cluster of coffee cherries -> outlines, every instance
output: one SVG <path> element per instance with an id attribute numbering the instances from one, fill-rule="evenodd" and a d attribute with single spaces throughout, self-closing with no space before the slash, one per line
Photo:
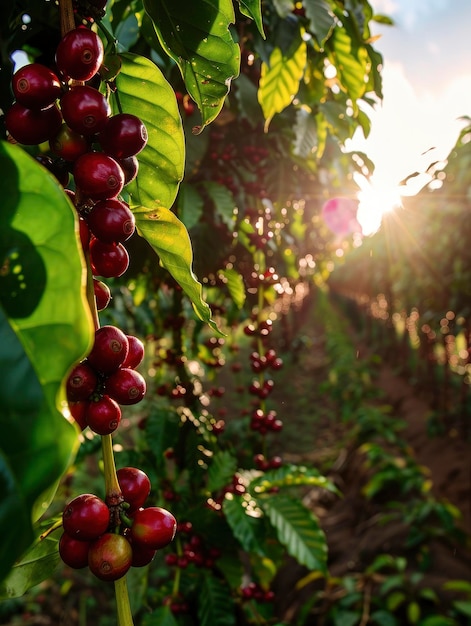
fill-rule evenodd
<path id="1" fill-rule="evenodd" d="M 66 381 L 66 391 L 71 415 L 83 430 L 87 426 L 96 433 L 103 436 L 108 435 L 116 430 L 121 420 L 121 405 L 132 405 L 141 401 L 146 393 L 146 383 L 144 378 L 135 368 L 141 363 L 144 356 L 144 345 L 137 337 L 127 335 L 117 327 L 106 324 L 95 331 L 94 345 L 87 357 L 73 368 Z"/>
<path id="2" fill-rule="evenodd" d="M 138 170 L 137 154 L 147 145 L 148 134 L 145 125 L 137 116 L 126 113 L 113 114 L 108 100 L 92 83 L 100 82 L 100 70 L 103 66 L 104 50 L 100 37 L 88 26 L 80 25 L 64 35 L 56 50 L 54 69 L 40 63 L 31 63 L 20 68 L 12 77 L 12 90 L 16 100 L 5 115 L 5 124 L 10 140 L 26 145 L 48 144 L 49 154 L 43 153 L 36 158 L 54 174 L 65 189 L 69 185 L 71 173 L 74 181 L 73 189 L 66 190 L 79 214 L 82 244 L 90 254 L 93 275 L 108 278 L 121 276 L 129 266 L 129 256 L 123 244 L 135 231 L 135 219 L 127 203 L 118 198 L 124 186 L 136 177 Z"/>
<path id="3" fill-rule="evenodd" d="M 185 569 L 193 563 L 196 567 L 213 568 L 216 560 L 222 555 L 218 548 L 205 546 L 202 537 L 194 532 L 191 522 L 180 522 L 177 528 L 179 536 L 184 535 L 188 536 L 182 544 L 181 553 L 169 552 L 165 557 L 165 561 L 168 566 Z"/>
<path id="4" fill-rule="evenodd" d="M 168 510 L 155 506 L 143 507 L 151 491 L 151 484 L 148 477 L 142 470 L 132 467 L 123 467 L 116 472 L 122 496 L 122 501 L 112 506 L 94 494 L 86 493 L 76 497 L 66 505 L 62 515 L 63 532 L 59 541 L 59 553 L 64 563 L 75 570 L 87 567 L 98 579 L 106 581 L 114 581 L 124 576 L 131 567 L 142 567 L 149 564 L 153 559 L 157 550 L 164 548 L 173 540 L 177 527 L 176 519 Z"/>

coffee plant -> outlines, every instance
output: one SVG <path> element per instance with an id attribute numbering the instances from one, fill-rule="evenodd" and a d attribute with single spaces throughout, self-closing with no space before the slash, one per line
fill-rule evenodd
<path id="1" fill-rule="evenodd" d="M 349 155 L 341 148 L 359 127 L 368 135 L 370 122 L 359 105 L 381 99 L 380 56 L 373 47 L 368 24 L 374 17 L 367 1 L 348 3 L 338 0 L 277 3 L 161 1 L 23 0 L 2 8 L 1 108 L 3 112 L 1 241 L 2 431 L 1 455 L 0 556 L 1 597 L 16 597 L 52 574 L 60 558 L 70 569 L 88 568 L 98 580 L 114 582 L 119 626 L 133 624 L 125 574 L 149 567 L 149 614 L 133 610 L 144 623 L 236 623 L 237 618 L 268 623 L 274 616 L 271 582 L 286 553 L 310 570 L 327 573 L 327 543 L 315 515 L 301 504 L 301 486 L 311 485 L 337 492 L 334 486 L 314 468 L 289 464 L 273 451 L 284 421 L 269 401 L 283 360 L 271 338 L 278 319 L 286 322 L 292 294 L 307 294 L 314 269 L 325 279 L 331 252 L 338 244 L 322 217 L 321 206 L 330 195 L 346 193 L 354 187 L 347 173 L 372 166 L 365 155 Z M 226 389 L 211 382 L 225 363 L 224 349 L 237 353 L 240 336 L 249 348 L 250 375 L 237 392 L 246 404 L 238 418 L 218 404 Z M 104 486 L 100 493 L 72 493 L 57 514 L 57 487 L 73 464 L 97 459 Z M 132 449 L 125 449 L 122 422 L 135 424 Z M 162 552 L 165 562 L 152 569 Z"/>

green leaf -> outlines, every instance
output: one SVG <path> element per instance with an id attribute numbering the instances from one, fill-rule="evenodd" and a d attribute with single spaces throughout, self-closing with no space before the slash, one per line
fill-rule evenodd
<path id="1" fill-rule="evenodd" d="M 238 309 L 242 309 L 246 299 L 246 292 L 243 277 L 234 269 L 226 269 L 217 272 L 224 277 L 225 284 L 234 303 Z"/>
<path id="2" fill-rule="evenodd" d="M 270 491 L 275 487 L 281 488 L 284 487 L 294 487 L 302 485 L 308 485 L 320 487 L 338 494 L 339 492 L 333 483 L 319 472 L 316 468 L 288 464 L 279 468 L 268 471 L 252 479 L 249 484 L 249 489 L 253 494 L 258 494 Z"/>
<path id="3" fill-rule="evenodd" d="M 397 626 L 398 622 L 393 615 L 387 611 L 382 610 L 378 610 L 371 614 L 371 622 L 379 626 Z"/>
<path id="4" fill-rule="evenodd" d="M 266 499 L 258 498 L 258 503 L 269 518 L 271 523 L 276 530 L 279 541 L 284 545 L 290 555 L 294 557 L 301 564 L 312 570 L 318 570 L 325 575 L 327 574 L 327 547 L 325 537 L 316 517 L 297 500 L 278 495 L 272 495 Z"/>
<path id="5" fill-rule="evenodd" d="M 223 502 L 223 511 L 227 521 L 234 535 L 242 547 L 246 552 L 263 554 L 262 543 L 260 533 L 261 528 L 260 523 L 260 519 L 247 514 L 247 501 L 241 497 L 226 497 Z"/>
<path id="6" fill-rule="evenodd" d="M 254 20 L 260 34 L 261 34 L 264 39 L 265 37 L 262 20 L 261 0 L 239 0 L 239 8 L 241 13 L 246 16 Z"/>
<path id="7" fill-rule="evenodd" d="M 469 617 L 471 617 L 471 601 L 468 601 L 456 600 L 454 601 L 453 602 L 453 607 L 460 612 L 460 613 Z"/>
<path id="8" fill-rule="evenodd" d="M 205 571 L 200 579 L 201 581 L 198 593 L 198 605 L 197 609 L 198 617 L 198 625 L 203 626 L 235 626 L 236 623 L 234 602 L 231 596 L 230 590 L 225 582 L 215 577 L 209 571 Z"/>
<path id="9" fill-rule="evenodd" d="M 365 77 L 367 74 L 367 66 L 368 56 L 364 46 L 357 46 L 345 28 L 334 28 L 332 35 L 328 40 L 332 50 L 333 62 L 337 70 L 339 79 L 352 101 L 352 106 L 356 112 L 357 106 L 356 101 L 364 95 L 365 91 Z"/>
<path id="10" fill-rule="evenodd" d="M 386 600 L 386 605 L 389 610 L 393 612 L 397 610 L 402 603 L 406 600 L 406 596 L 404 592 L 400 591 L 395 591 L 389 595 Z"/>
<path id="11" fill-rule="evenodd" d="M 448 581 L 443 584 L 443 589 L 451 591 L 457 591 L 471 594 L 471 581 L 456 579 L 458 580 L 454 580 Z"/>
<path id="12" fill-rule="evenodd" d="M 3 175 L 0 181 L 0 191 L 3 201 L 0 217 L 0 264 L 3 269 L 0 279 L 0 368 L 2 372 L 0 383 L 0 430 L 9 435 L 0 442 L 0 531 L 2 538 L 0 550 L 0 579 L 4 578 L 14 562 L 33 541 L 31 520 L 39 517 L 48 507 L 56 483 L 69 464 L 77 446 L 77 431 L 63 416 L 59 409 L 65 402 L 63 380 L 73 364 L 85 356 L 91 346 L 93 331 L 91 316 L 85 297 L 85 270 L 78 234 L 78 223 L 74 209 L 55 178 L 19 147 L 2 142 L 0 146 L 0 167 Z"/>
<path id="13" fill-rule="evenodd" d="M 185 162 L 185 147 L 182 123 L 174 91 L 157 66 L 146 57 L 125 53 L 120 55 L 121 61 L 121 70 L 115 80 L 119 98 L 119 104 L 123 111 L 138 116 L 146 126 L 148 134 L 148 142 L 143 151 L 138 154 L 139 172 L 136 180 L 125 187 L 130 196 L 130 206 L 145 206 L 151 209 L 162 207 L 169 209 L 175 200 L 180 182 L 183 177 Z M 112 98 L 113 112 L 118 112 L 117 102 Z"/>
<path id="14" fill-rule="evenodd" d="M 240 51 L 238 46 L 233 40 L 229 27 L 235 21 L 234 10 L 231 0 L 206 0 L 196 3 L 191 0 L 144 0 L 145 9 L 151 19 L 162 46 L 167 53 L 178 65 L 188 92 L 197 104 L 202 116 L 202 128 L 215 119 L 220 111 L 230 87 L 231 80 L 239 74 Z"/>
<path id="15" fill-rule="evenodd" d="M 209 324 L 212 329 L 219 333 L 216 324 L 211 318 L 211 312 L 202 295 L 202 286 L 198 281 L 192 270 L 193 256 L 189 235 L 183 223 L 169 210 L 162 207 L 151 209 L 141 206 L 133 206 L 137 230 L 147 241 L 159 256 L 161 263 L 179 284 L 190 299 L 196 313 L 201 320 Z"/>
<path id="16" fill-rule="evenodd" d="M 211 461 L 208 472 L 208 479 L 207 488 L 211 493 L 220 489 L 229 483 L 232 479 L 237 468 L 237 459 L 227 450 L 222 450 L 214 454 Z"/>
<path id="17" fill-rule="evenodd" d="M 270 56 L 269 64 L 262 63 L 258 95 L 258 100 L 261 106 L 265 119 L 265 129 L 267 129 L 270 122 L 274 115 L 281 112 L 292 102 L 298 91 L 300 81 L 303 75 L 307 59 L 307 48 L 305 42 L 299 37 L 297 48 L 290 54 L 284 55 L 280 48 L 275 47 Z"/>
<path id="18" fill-rule="evenodd" d="M 220 217 L 222 221 L 230 230 L 232 232 L 234 224 L 234 211 L 236 204 L 233 196 L 229 189 L 225 186 L 215 182 L 208 181 L 201 184 L 201 186 L 209 196 L 214 204 L 216 215 Z"/>
<path id="19" fill-rule="evenodd" d="M 305 108 L 301 108 L 296 111 L 296 121 L 293 130 L 294 134 L 293 147 L 293 154 L 297 157 L 305 159 L 311 156 L 317 152 L 319 147 L 317 128 L 317 116 L 314 116 L 311 111 Z"/>
<path id="20" fill-rule="evenodd" d="M 178 626 L 178 623 L 173 614 L 169 605 L 165 605 L 160 607 L 156 609 L 151 613 L 145 613 L 142 622 L 142 626 Z"/>
<path id="21" fill-rule="evenodd" d="M 335 25 L 335 17 L 327 1 L 325 0 L 304 0 L 304 3 L 306 14 L 310 21 L 310 30 L 315 36 L 320 46 L 323 47 L 326 40 L 330 35 Z"/>
<path id="22" fill-rule="evenodd" d="M 419 603 L 415 601 L 413 601 L 408 604 L 407 609 L 407 613 L 408 621 L 412 624 L 416 624 L 420 618 L 420 614 L 421 612 Z"/>
<path id="23" fill-rule="evenodd" d="M 37 540 L 23 556 L 20 562 L 14 566 L 7 577 L 0 585 L 0 600 L 19 597 L 25 594 L 27 590 L 43 581 L 51 576 L 60 561 L 60 557 L 58 551 L 58 538 L 51 535 L 42 540 Z"/>
<path id="24" fill-rule="evenodd" d="M 359 622 L 361 615 L 359 611 L 340 610 L 335 614 L 334 621 L 334 626 L 356 626 Z"/>
<path id="25" fill-rule="evenodd" d="M 420 621 L 420 626 L 458 626 L 458 623 L 453 619 L 443 616 L 429 616 Z"/>

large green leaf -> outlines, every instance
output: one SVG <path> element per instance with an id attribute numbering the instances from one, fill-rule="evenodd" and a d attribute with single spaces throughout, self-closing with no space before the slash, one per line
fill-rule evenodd
<path id="1" fill-rule="evenodd" d="M 335 485 L 329 479 L 322 475 L 316 468 L 296 465 L 284 465 L 282 467 L 268 471 L 254 477 L 249 484 L 249 489 L 253 494 L 266 492 L 275 488 L 303 486 L 309 485 L 325 489 L 333 493 L 340 494 Z"/>
<path id="2" fill-rule="evenodd" d="M 0 367 L 2 374 L 0 381 L 0 431 L 5 434 L 0 443 L 0 579 L 6 575 L 13 563 L 32 542 L 32 518 L 38 518 L 48 506 L 54 486 L 70 462 L 77 440 L 77 431 L 63 416 L 60 409 L 64 399 L 63 380 L 72 365 L 86 354 L 92 342 L 93 328 L 90 312 L 85 297 L 86 275 L 78 235 L 78 225 L 73 207 L 53 177 L 19 147 L 0 143 L 0 154 L 2 210 L 0 216 L 0 252 L 2 271 L 0 278 Z"/>
<path id="3" fill-rule="evenodd" d="M 265 38 L 262 20 L 261 0 L 239 0 L 239 8 L 241 13 L 254 20 L 255 23 L 261 35 Z"/>
<path id="4" fill-rule="evenodd" d="M 219 332 L 215 323 L 211 318 L 211 310 L 203 298 L 202 291 L 202 285 L 198 281 L 192 270 L 193 254 L 189 235 L 183 223 L 169 210 L 162 207 L 153 209 L 142 206 L 133 206 L 133 210 L 136 220 L 136 226 L 139 232 L 149 243 L 159 256 L 161 263 L 175 279 L 190 299 L 199 318 L 210 325 L 215 331 Z"/>
<path id="5" fill-rule="evenodd" d="M 171 208 L 178 191 L 179 184 L 183 177 L 185 161 L 185 142 L 181 119 L 174 91 L 157 66 L 150 60 L 141 56 L 126 53 L 121 55 L 121 70 L 116 78 L 118 99 L 112 98 L 113 113 L 119 111 L 118 104 L 124 112 L 136 115 L 145 123 L 148 133 L 148 144 L 138 156 L 139 164 L 139 173 L 136 181 L 127 186 L 126 190 L 130 195 L 130 206 L 141 205 L 152 209 L 156 207 Z"/>
<path id="6" fill-rule="evenodd" d="M 222 450 L 214 454 L 211 461 L 208 472 L 208 482 L 207 487 L 210 492 L 217 491 L 229 483 L 232 479 L 237 468 L 237 459 L 227 450 Z"/>
<path id="7" fill-rule="evenodd" d="M 201 184 L 201 186 L 211 199 L 214 205 L 216 215 L 220 218 L 223 223 L 232 231 L 234 224 L 234 210 L 236 206 L 233 195 L 227 187 L 221 184 L 211 181 L 207 181 Z"/>
<path id="8" fill-rule="evenodd" d="M 310 29 L 317 39 L 318 43 L 322 46 L 333 30 L 335 23 L 335 17 L 331 9 L 327 0 L 304 0 L 304 3 L 306 14 L 310 21 Z"/>
<path id="9" fill-rule="evenodd" d="M 269 518 L 271 523 L 276 530 L 279 541 L 298 562 L 311 570 L 317 570 L 326 576 L 327 572 L 327 548 L 325 536 L 315 516 L 298 501 L 281 495 L 258 499 L 258 503 Z"/>
<path id="10" fill-rule="evenodd" d="M 22 557 L 21 561 L 14 565 L 8 576 L 0 585 L 0 600 L 22 596 L 27 590 L 43 581 L 51 576 L 60 561 L 57 532 L 41 540 L 38 538 Z"/>
<path id="11" fill-rule="evenodd" d="M 142 626 L 178 626 L 178 623 L 171 610 L 171 606 L 167 604 L 167 605 L 159 607 L 151 613 L 145 613 L 142 622 Z"/>
<path id="12" fill-rule="evenodd" d="M 260 534 L 261 526 L 260 519 L 247 514 L 247 501 L 238 495 L 233 497 L 226 497 L 223 502 L 223 511 L 227 521 L 234 535 L 244 550 L 249 553 L 254 553 L 263 554 L 262 547 L 264 543 Z"/>
<path id="13" fill-rule="evenodd" d="M 188 92 L 198 105 L 202 116 L 202 127 L 206 126 L 219 114 L 230 87 L 231 80 L 239 74 L 240 51 L 238 46 L 233 40 L 229 27 L 235 21 L 234 10 L 231 0 L 205 0 L 197 3 L 192 0 L 144 0 L 144 6 L 153 23 L 162 46 L 169 56 L 173 58 L 179 67 Z"/>
<path id="14" fill-rule="evenodd" d="M 328 41 L 332 52 L 332 61 L 336 68 L 340 82 L 352 101 L 352 105 L 356 113 L 357 110 L 357 100 L 364 95 L 366 88 L 365 76 L 367 76 L 369 60 L 367 52 L 364 46 L 358 45 L 345 28 L 336 28 Z"/>
<path id="15" fill-rule="evenodd" d="M 234 602 L 231 596 L 230 590 L 225 582 L 215 577 L 209 570 L 205 570 L 203 574 L 200 578 L 200 583 L 198 597 L 198 623 L 202 626 L 235 626 L 236 623 Z"/>
<path id="16" fill-rule="evenodd" d="M 299 37 L 298 45 L 292 53 L 284 54 L 280 48 L 275 47 L 270 56 L 269 64 L 262 63 L 261 74 L 259 86 L 258 97 L 266 121 L 265 128 L 267 128 L 274 115 L 281 112 L 292 102 L 298 91 L 300 81 L 303 75 L 307 59 L 307 47 L 305 42 Z"/>

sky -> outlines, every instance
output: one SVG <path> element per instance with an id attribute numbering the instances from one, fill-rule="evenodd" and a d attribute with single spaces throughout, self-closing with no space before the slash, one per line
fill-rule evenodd
<path id="1" fill-rule="evenodd" d="M 471 116 L 471 0 L 369 0 L 374 12 L 388 15 L 395 21 L 395 26 L 372 24 L 372 35 L 382 35 L 373 45 L 383 56 L 383 101 L 370 116 L 372 120 L 372 131 L 366 141 L 359 134 L 350 146 L 364 151 L 376 164 L 373 182 L 379 196 L 394 192 L 399 182 L 415 171 L 424 171 L 431 162 L 446 159 L 465 123 L 458 119 L 465 115 Z M 424 176 L 411 179 L 406 195 L 416 193 L 428 179 Z"/>

